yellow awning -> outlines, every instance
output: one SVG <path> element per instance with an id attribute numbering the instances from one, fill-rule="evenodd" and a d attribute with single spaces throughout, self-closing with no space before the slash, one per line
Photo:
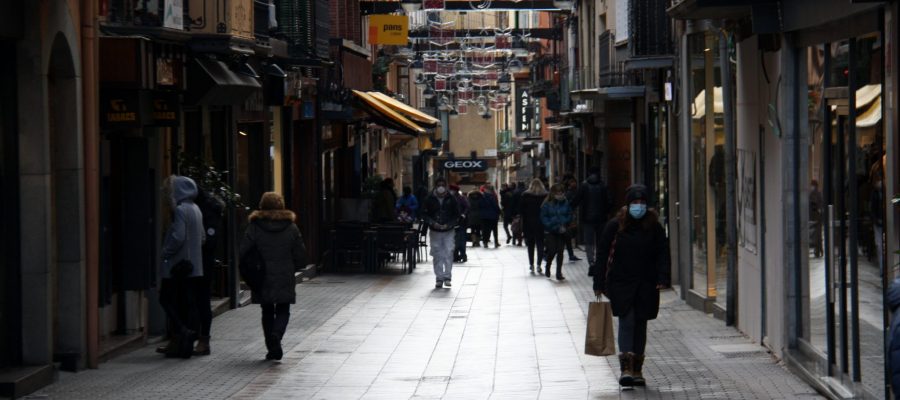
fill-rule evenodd
<path id="1" fill-rule="evenodd" d="M 367 93 L 394 110 L 405 115 L 415 122 L 424 124 L 430 127 L 437 126 L 441 121 L 420 111 L 383 93 L 375 91 L 372 91 Z"/>
<path id="2" fill-rule="evenodd" d="M 389 119 L 393 122 L 403 127 L 419 134 L 423 134 L 427 131 L 421 127 L 395 111 L 385 104 L 367 93 L 356 90 L 352 90 L 353 94 L 361 100 L 367 105 L 376 111 L 384 117 Z"/>

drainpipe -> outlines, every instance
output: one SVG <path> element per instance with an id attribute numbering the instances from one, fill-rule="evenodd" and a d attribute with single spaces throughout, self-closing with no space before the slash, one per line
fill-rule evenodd
<path id="1" fill-rule="evenodd" d="M 81 27 L 82 43 L 81 48 L 82 70 L 82 85 L 84 152 L 85 251 L 86 273 L 85 277 L 87 332 L 87 368 L 97 368 L 99 355 L 99 314 L 98 303 L 99 263 L 99 153 L 98 112 L 98 88 L 97 69 L 98 47 L 96 32 L 97 1 L 92 0 L 81 0 Z"/>

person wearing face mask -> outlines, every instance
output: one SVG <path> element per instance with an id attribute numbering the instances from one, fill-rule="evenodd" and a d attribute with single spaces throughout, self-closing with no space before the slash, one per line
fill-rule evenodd
<path id="1" fill-rule="evenodd" d="M 446 180 L 439 177 L 435 182 L 435 188 L 425 201 L 424 208 L 424 217 L 430 231 L 429 235 L 430 239 L 431 252 L 436 280 L 435 288 L 451 287 L 452 267 L 455 244 L 455 230 L 460 218 L 460 210 L 456 198 L 450 194 Z"/>
<path id="2" fill-rule="evenodd" d="M 635 184 L 626 189 L 626 204 L 604 227 L 597 252 L 597 264 L 593 288 L 597 296 L 604 294 L 610 299 L 613 315 L 619 318 L 618 338 L 620 369 L 621 373 L 619 383 L 623 386 L 645 386 L 645 381 L 642 372 L 647 336 L 647 322 L 657 317 L 660 297 L 658 291 L 670 285 L 670 260 L 667 237 L 654 209 L 648 209 L 649 190 L 643 185 Z"/>
<path id="3" fill-rule="evenodd" d="M 546 259 L 545 276 L 549 278 L 551 273 L 551 266 L 555 257 L 556 261 L 556 280 L 565 280 L 562 274 L 562 268 L 563 254 L 566 247 L 566 243 L 569 239 L 568 231 L 571 223 L 574 219 L 573 211 L 566 196 L 566 189 L 564 185 L 560 184 L 556 184 L 551 187 L 550 194 L 541 206 L 540 216 L 545 232 L 547 250 L 546 255 Z"/>

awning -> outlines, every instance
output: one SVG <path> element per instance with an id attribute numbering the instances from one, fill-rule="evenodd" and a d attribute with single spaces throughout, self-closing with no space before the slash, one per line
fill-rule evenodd
<path id="1" fill-rule="evenodd" d="M 440 124 L 440 120 L 435 118 L 416 109 L 385 94 L 377 91 L 371 91 L 367 93 L 392 109 L 402 114 L 420 126 L 428 128 L 435 128 Z"/>
<path id="2" fill-rule="evenodd" d="M 691 113 L 693 119 L 700 119 L 704 117 L 706 113 L 706 98 L 705 89 L 698 93 L 693 102 Z M 714 99 L 714 114 L 724 114 L 724 104 L 722 96 L 722 87 L 717 87 L 714 87 L 713 97 Z"/>
<path id="3" fill-rule="evenodd" d="M 857 127 L 864 128 L 875 126 L 881 119 L 882 115 L 882 99 L 879 95 L 872 103 L 872 105 L 863 113 L 857 116 L 856 121 Z"/>
<path id="4" fill-rule="evenodd" d="M 553 131 L 558 131 L 571 129 L 576 127 L 573 125 L 557 125 L 553 126 L 550 126 L 549 129 Z"/>
<path id="5" fill-rule="evenodd" d="M 224 63 L 215 59 L 197 58 L 189 65 L 188 80 L 188 90 L 186 94 L 188 104 L 219 105 L 228 105 L 241 104 L 255 91 L 261 89 L 261 84 L 256 78 L 233 71 Z"/>
<path id="6" fill-rule="evenodd" d="M 397 131 L 415 136 L 426 132 L 425 129 L 395 111 L 369 94 L 358 90 L 352 90 L 354 96 L 358 99 L 357 104 L 373 117 L 378 124 Z"/>
<path id="7" fill-rule="evenodd" d="M 577 100 L 583 99 L 606 100 L 623 100 L 644 97 L 646 90 L 645 86 L 611 86 L 609 87 L 602 87 L 596 88 L 575 90 L 570 92 L 571 96 Z"/>

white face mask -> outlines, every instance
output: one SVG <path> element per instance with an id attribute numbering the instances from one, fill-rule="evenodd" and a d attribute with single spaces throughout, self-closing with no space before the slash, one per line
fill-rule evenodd
<path id="1" fill-rule="evenodd" d="M 447 188 L 444 186 L 438 186 L 436 189 L 436 193 L 440 195 L 444 195 L 447 191 Z"/>
<path id="2" fill-rule="evenodd" d="M 562 201 L 566 199 L 566 198 L 564 194 L 558 194 L 553 197 L 557 200 L 560 201 Z"/>

